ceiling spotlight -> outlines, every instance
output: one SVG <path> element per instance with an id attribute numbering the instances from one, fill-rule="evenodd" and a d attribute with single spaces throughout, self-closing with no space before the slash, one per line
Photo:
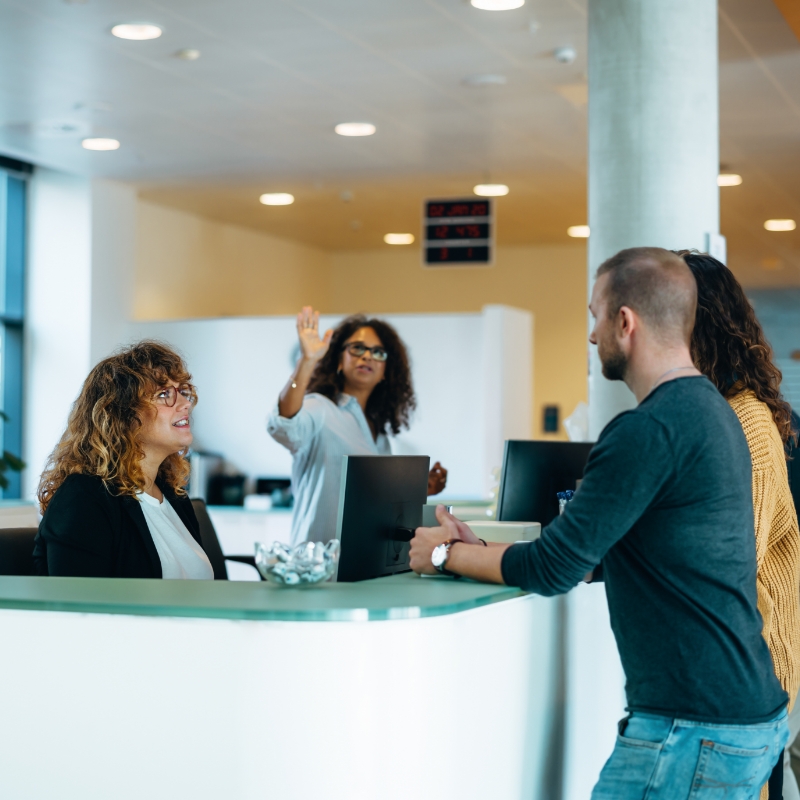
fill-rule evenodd
<path id="1" fill-rule="evenodd" d="M 792 219 L 771 219 L 764 222 L 764 227 L 766 230 L 775 232 L 782 231 L 792 231 L 796 229 L 796 222 Z"/>
<path id="2" fill-rule="evenodd" d="M 589 238 L 590 234 L 590 229 L 588 225 L 576 225 L 568 227 L 567 232 L 570 237 L 575 238 Z"/>
<path id="3" fill-rule="evenodd" d="M 355 137 L 370 136 L 376 132 L 376 125 L 366 122 L 347 122 L 338 124 L 334 128 L 336 133 L 342 136 Z"/>
<path id="4" fill-rule="evenodd" d="M 737 186 L 743 184 L 742 176 L 737 174 L 721 173 L 718 175 L 717 182 L 719 187 Z"/>
<path id="5" fill-rule="evenodd" d="M 385 243 L 391 245 L 407 245 L 412 244 L 415 240 L 414 234 L 409 233 L 387 233 L 383 238 Z"/>
<path id="6" fill-rule="evenodd" d="M 477 196 L 492 197 L 506 196 L 509 192 L 509 186 L 502 184 L 480 184 L 473 187 L 473 191 Z"/>
<path id="7" fill-rule="evenodd" d="M 119 149 L 121 143 L 117 140 L 112 138 L 84 138 L 81 143 L 84 149 L 95 151 L 110 151 Z"/>
<path id="8" fill-rule="evenodd" d="M 467 85 L 479 87 L 497 85 L 505 85 L 507 82 L 507 76 L 500 74 L 477 74 L 468 76 L 463 79 L 463 83 Z"/>
<path id="9" fill-rule="evenodd" d="M 557 47 L 553 52 L 553 56 L 557 62 L 565 64 L 571 64 L 576 60 L 577 56 L 576 50 L 570 46 Z"/>
<path id="10" fill-rule="evenodd" d="M 112 35 L 118 38 L 130 40 L 149 40 L 159 38 L 162 34 L 162 29 L 158 26 L 146 23 L 127 23 L 115 25 L 111 30 Z"/>
<path id="11" fill-rule="evenodd" d="M 278 206 L 291 205 L 295 199 L 293 195 L 288 193 L 266 193 L 261 195 L 259 199 L 260 203 L 270 206 Z"/>
<path id="12" fill-rule="evenodd" d="M 470 0 L 471 5 L 476 8 L 484 10 L 497 11 L 512 10 L 520 7 L 524 5 L 525 0 Z"/>
<path id="13" fill-rule="evenodd" d="M 187 48 L 185 49 L 181 49 L 177 51 L 172 56 L 180 60 L 185 60 L 190 61 L 197 60 L 201 55 L 200 51 L 196 49 Z"/>

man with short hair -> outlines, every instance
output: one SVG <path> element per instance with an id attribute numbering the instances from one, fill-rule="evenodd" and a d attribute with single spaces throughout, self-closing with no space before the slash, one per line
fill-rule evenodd
<path id="1" fill-rule="evenodd" d="M 619 253 L 599 267 L 590 305 L 596 323 L 589 340 L 596 345 L 606 378 L 625 381 L 638 400 L 638 408 L 618 415 L 605 428 L 590 455 L 581 486 L 565 510 L 533 543 L 483 546 L 465 526 L 437 507 L 438 528 L 418 528 L 411 546 L 411 568 L 420 573 L 450 572 L 479 580 L 510 584 L 547 596 L 565 592 L 592 574 L 605 582 L 611 622 L 626 677 L 627 717 L 620 722 L 618 742 L 593 791 L 592 800 L 717 798 L 757 798 L 787 740 L 786 695 L 775 676 L 756 603 L 756 560 L 749 449 L 736 415 L 714 386 L 693 367 L 689 345 L 696 310 L 696 284 L 684 261 L 661 248 L 633 248 Z"/>

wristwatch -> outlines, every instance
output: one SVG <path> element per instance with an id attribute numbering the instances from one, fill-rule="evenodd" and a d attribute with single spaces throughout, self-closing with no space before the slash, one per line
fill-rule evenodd
<path id="1" fill-rule="evenodd" d="M 456 542 L 461 540 L 455 539 L 450 539 L 434 548 L 432 552 L 431 559 L 432 564 L 439 573 L 450 576 L 461 577 L 456 574 L 446 569 L 445 566 L 449 556 L 451 546 Z"/>

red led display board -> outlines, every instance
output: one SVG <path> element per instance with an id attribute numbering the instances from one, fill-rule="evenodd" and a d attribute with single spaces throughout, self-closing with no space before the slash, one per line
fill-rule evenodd
<path id="1" fill-rule="evenodd" d="M 491 199 L 473 198 L 463 199 L 428 200 L 424 202 L 423 219 L 423 263 L 427 266 L 470 265 L 488 265 L 492 263 L 494 230 L 493 208 Z"/>

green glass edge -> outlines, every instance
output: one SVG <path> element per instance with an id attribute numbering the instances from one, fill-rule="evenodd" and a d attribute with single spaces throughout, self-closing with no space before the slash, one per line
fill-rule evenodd
<path id="1" fill-rule="evenodd" d="M 265 621 L 381 621 L 403 619 L 417 619 L 440 616 L 461 612 L 524 596 L 526 592 L 519 591 L 483 596 L 447 605 L 387 608 L 375 609 L 349 608 L 303 611 L 268 609 L 263 610 L 176 606 L 132 606 L 128 604 L 107 604 L 76 602 L 8 600 L 0 600 L 0 609 L 105 614 L 135 616 L 170 617 Z"/>

